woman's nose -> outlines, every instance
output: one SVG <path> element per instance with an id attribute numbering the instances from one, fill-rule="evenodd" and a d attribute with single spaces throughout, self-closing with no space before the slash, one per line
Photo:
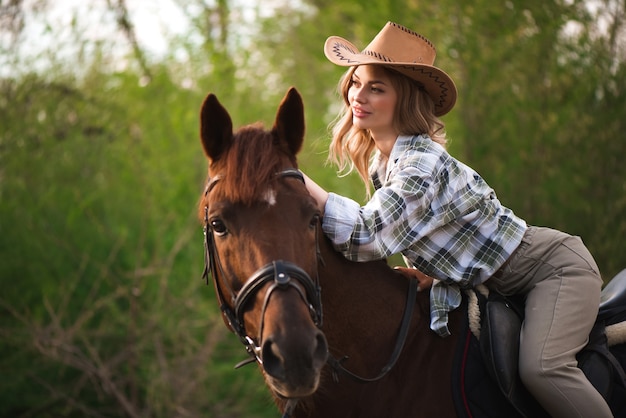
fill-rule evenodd
<path id="1" fill-rule="evenodd" d="M 366 99 L 364 93 L 363 89 L 355 89 L 353 92 L 353 101 L 355 101 L 361 103 L 365 102 Z"/>

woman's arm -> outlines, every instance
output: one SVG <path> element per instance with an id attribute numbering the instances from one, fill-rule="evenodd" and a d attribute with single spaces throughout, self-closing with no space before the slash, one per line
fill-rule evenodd
<path id="1" fill-rule="evenodd" d="M 302 173 L 305 180 L 305 184 L 311 196 L 315 199 L 320 210 L 323 213 L 326 203 L 328 199 L 328 192 L 326 191 L 320 186 L 312 180 L 303 172 Z"/>

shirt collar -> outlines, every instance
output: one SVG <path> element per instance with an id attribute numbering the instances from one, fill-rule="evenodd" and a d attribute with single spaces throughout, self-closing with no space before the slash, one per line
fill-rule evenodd
<path id="1" fill-rule="evenodd" d="M 374 181 L 375 188 L 378 188 L 376 182 L 384 183 L 387 179 L 391 171 L 395 166 L 398 161 L 405 153 L 409 149 L 414 148 L 417 143 L 423 142 L 429 139 L 426 135 L 399 135 L 396 140 L 393 146 L 388 160 L 377 150 L 372 162 L 370 173 L 371 176 Z"/>
<path id="2" fill-rule="evenodd" d="M 409 149 L 415 148 L 415 144 L 425 141 L 427 137 L 420 135 L 400 135 L 396 140 L 392 149 L 390 153 L 389 161 L 386 166 L 385 179 L 386 180 L 397 163 L 405 154 Z"/>
<path id="3" fill-rule="evenodd" d="M 420 135 L 401 135 L 397 137 L 397 138 L 391 151 L 389 161 L 395 164 L 402 155 L 409 149 L 414 147 L 417 142 L 423 142 L 427 137 Z"/>

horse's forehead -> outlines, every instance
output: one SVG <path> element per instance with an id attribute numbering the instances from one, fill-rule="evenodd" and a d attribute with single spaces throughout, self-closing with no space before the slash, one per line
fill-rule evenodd
<path id="1" fill-rule="evenodd" d="M 211 191 L 216 185 L 214 197 L 210 198 L 208 193 L 204 195 L 215 202 L 220 201 L 226 202 L 229 201 L 233 204 L 243 203 L 247 205 L 255 206 L 259 204 L 263 206 L 272 207 L 278 206 L 278 201 L 281 187 L 280 183 L 264 184 L 255 185 L 255 197 L 251 199 L 247 196 L 236 193 L 232 193 L 233 188 L 222 179 L 216 177 L 216 180 L 207 184 L 207 190 Z M 292 198 L 287 201 L 288 204 L 293 203 Z"/>
<path id="2" fill-rule="evenodd" d="M 263 194 L 263 201 L 271 207 L 276 205 L 277 201 L 276 196 L 276 190 L 272 187 L 268 187 Z"/>

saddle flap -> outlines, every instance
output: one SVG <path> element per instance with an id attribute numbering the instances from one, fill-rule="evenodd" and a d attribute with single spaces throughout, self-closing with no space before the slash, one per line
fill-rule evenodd
<path id="1" fill-rule="evenodd" d="M 582 351 L 582 355 L 578 356 L 579 366 L 597 391 L 607 400 L 611 398 L 611 392 L 613 388 L 614 370 L 608 358 L 601 353 L 592 350 Z"/>
<path id="2" fill-rule="evenodd" d="M 518 375 L 519 363 L 519 345 L 523 311 L 510 300 L 492 291 L 484 307 L 484 313 L 482 317 L 483 325 L 481 330 L 479 344 L 487 370 L 505 396 L 522 417 L 545 418 L 547 414 L 525 388 Z"/>
<path id="3" fill-rule="evenodd" d="M 612 316 L 626 310 L 626 268 L 616 275 L 605 287 L 602 291 L 598 319 L 605 320 Z"/>
<path id="4" fill-rule="evenodd" d="M 494 298 L 492 295 L 485 305 L 480 341 L 481 350 L 492 378 L 496 381 L 506 396 L 510 396 L 515 385 L 518 374 L 519 342 L 519 338 L 521 327 L 521 320 L 503 298 Z"/>
<path id="5" fill-rule="evenodd" d="M 597 322 L 594 326 L 590 334 L 588 344 L 577 354 L 578 366 L 584 373 L 588 379 L 600 394 L 608 401 L 610 400 L 616 383 L 626 388 L 626 374 L 620 362 L 609 349 L 604 324 Z"/>

